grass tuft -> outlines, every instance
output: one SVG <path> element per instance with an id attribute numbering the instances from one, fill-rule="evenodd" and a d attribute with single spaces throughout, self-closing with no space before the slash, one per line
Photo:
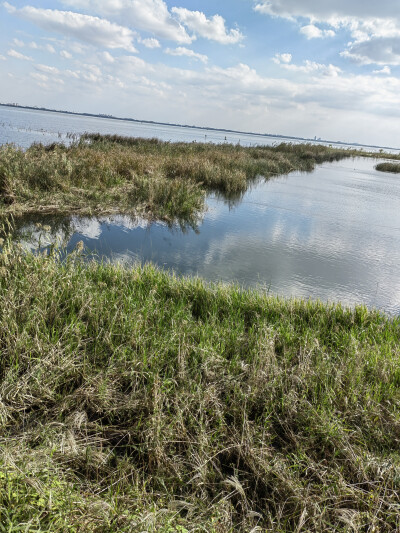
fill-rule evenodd
<path id="1" fill-rule="evenodd" d="M 400 450 L 400 321 L 363 307 L 351 308 L 301 300 L 282 300 L 232 286 L 208 285 L 197 279 L 179 279 L 150 266 L 127 269 L 117 265 L 86 263 L 79 250 L 60 261 L 56 249 L 48 256 L 23 254 L 17 245 L 5 241 L 0 260 L 0 531 L 149 532 L 329 532 L 368 531 L 391 532 L 399 530 Z"/>
<path id="2" fill-rule="evenodd" d="M 316 164 L 352 156 L 355 152 L 348 150 L 340 150 L 322 146 L 281 144 L 275 147 L 258 147 L 248 148 L 231 145 L 218 145 L 195 143 L 171 143 L 158 140 L 87 134 L 69 147 L 56 143 L 49 145 L 35 144 L 25 151 L 11 145 L 0 146 L 0 216 L 12 213 L 16 215 L 31 213 L 63 213 L 98 214 L 129 213 L 150 218 L 159 218 L 169 221 L 196 221 L 204 211 L 206 193 L 217 192 L 229 198 L 243 194 L 254 179 L 260 177 L 268 178 L 296 170 L 309 171 L 314 169 Z"/>
<path id="3" fill-rule="evenodd" d="M 396 173 L 400 173 L 400 163 L 394 163 L 387 162 L 383 163 L 380 163 L 375 166 L 375 169 L 379 171 L 385 172 Z"/>

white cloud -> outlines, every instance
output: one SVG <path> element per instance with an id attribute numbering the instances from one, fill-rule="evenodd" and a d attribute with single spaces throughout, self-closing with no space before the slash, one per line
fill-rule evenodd
<path id="1" fill-rule="evenodd" d="M 65 72 L 66 77 L 71 78 L 79 79 L 80 75 L 79 76 L 79 72 L 74 71 L 67 69 Z"/>
<path id="2" fill-rule="evenodd" d="M 251 95 L 259 94 L 267 98 L 271 97 L 274 94 L 282 96 L 284 94 L 292 94 L 291 90 L 296 86 L 287 80 L 269 78 L 259 75 L 255 69 L 244 63 L 239 63 L 237 66 L 227 68 L 215 67 L 207 69 L 203 79 L 205 83 L 224 87 L 219 96 L 223 102 L 224 98 L 224 91 L 229 89 L 230 85 L 233 92 L 238 92 L 244 97 Z"/>
<path id="3" fill-rule="evenodd" d="M 158 38 L 171 40 L 181 44 L 190 44 L 198 36 L 225 44 L 233 44 L 242 40 L 243 36 L 237 28 L 227 30 L 224 18 L 218 14 L 209 18 L 202 12 L 189 10 L 185 8 L 173 7 L 170 12 L 165 0 L 63 0 L 63 4 L 81 9 L 90 10 L 97 13 L 128 24 L 137 29 L 150 32 Z M 189 35 L 185 27 L 195 34 Z"/>
<path id="4" fill-rule="evenodd" d="M 355 17 L 359 19 L 374 18 L 400 18 L 400 3 L 396 0 L 381 0 L 379 3 L 374 0 L 326 0 L 318 2 L 314 0 L 259 0 L 255 6 L 255 10 L 261 13 L 287 18 L 302 17 L 323 21 L 329 21 L 351 17 Z"/>
<path id="5" fill-rule="evenodd" d="M 326 76 L 337 77 L 341 71 L 341 69 L 331 64 L 328 65 L 322 64 L 308 60 L 306 60 L 303 65 L 285 64 L 280 65 L 286 69 L 290 71 L 303 73 L 308 74 L 318 72 Z"/>
<path id="6" fill-rule="evenodd" d="M 41 87 L 47 89 L 51 88 L 55 89 L 59 89 L 65 85 L 65 73 L 59 70 L 58 68 L 46 65 L 38 64 L 34 66 L 37 72 L 31 72 L 30 75 L 37 83 Z"/>
<path id="7" fill-rule="evenodd" d="M 198 53 L 197 53 L 192 50 L 185 47 L 178 47 L 175 49 L 167 48 L 165 51 L 167 54 L 175 56 L 186 56 L 191 58 L 196 59 L 204 63 L 207 63 L 208 59 L 209 58 L 205 55 Z"/>
<path id="8" fill-rule="evenodd" d="M 54 90 L 58 90 L 62 89 L 65 84 L 64 79 L 57 75 L 48 75 L 36 72 L 31 72 L 30 75 L 33 79 L 35 79 L 38 85 L 43 88 L 48 89 Z"/>
<path id="9" fill-rule="evenodd" d="M 3 1 L 3 5 L 8 12 L 10 13 L 14 13 L 16 10 L 16 8 L 12 5 L 5 1 L 4 3 Z"/>
<path id="10" fill-rule="evenodd" d="M 215 41 L 221 44 L 232 44 L 240 42 L 243 38 L 242 33 L 237 29 L 233 29 L 227 30 L 225 24 L 224 18 L 219 15 L 215 15 L 208 19 L 203 12 L 197 11 L 191 11 L 185 8 L 172 7 L 172 12 L 176 14 L 182 24 L 199 36 L 207 39 Z"/>
<path id="11" fill-rule="evenodd" d="M 289 53 L 278 53 L 271 59 L 277 64 L 286 63 L 290 63 L 292 60 L 292 55 Z"/>
<path id="12" fill-rule="evenodd" d="M 151 49 L 160 48 L 161 46 L 160 42 L 157 39 L 153 38 L 147 38 L 141 39 L 143 38 L 138 38 L 138 41 L 146 47 Z"/>
<path id="13" fill-rule="evenodd" d="M 73 57 L 72 54 L 65 50 L 61 50 L 60 52 L 60 56 L 64 58 L 65 59 L 71 59 Z"/>
<path id="14" fill-rule="evenodd" d="M 335 30 L 344 29 L 349 32 L 353 40 L 341 54 L 345 57 L 361 64 L 383 64 L 400 65 L 400 2 L 396 0 L 383 0 L 379 2 L 372 0 L 326 0 L 322 2 L 316 2 L 312 0 L 259 0 L 254 7 L 256 11 L 264 14 L 302 22 L 304 18 L 308 18 L 310 23 L 299 30 L 308 38 L 328 37 L 334 34 Z M 321 29 L 317 24 L 327 25 L 330 29 Z"/>
<path id="15" fill-rule="evenodd" d="M 14 39 L 13 40 L 13 45 L 20 48 L 27 47 L 37 50 L 41 50 L 49 52 L 53 54 L 57 52 L 56 51 L 55 49 L 52 45 L 48 43 L 45 45 L 39 45 L 35 42 L 33 41 L 28 44 L 27 44 L 23 41 L 16 38 Z"/>
<path id="16" fill-rule="evenodd" d="M 13 49 L 11 49 L 6 53 L 11 57 L 17 59 L 31 61 L 33 60 L 33 58 L 29 56 L 27 56 Z"/>
<path id="17" fill-rule="evenodd" d="M 301 33 L 306 36 L 307 39 L 331 37 L 335 36 L 335 32 L 332 30 L 322 30 L 313 24 L 309 24 L 309 25 L 304 26 L 300 29 L 300 33 Z"/>
<path id="18" fill-rule="evenodd" d="M 74 52 L 72 53 L 83 55 L 87 55 L 93 52 L 93 46 L 76 41 L 72 41 L 69 39 L 59 39 L 52 37 L 42 37 L 42 39 L 48 41 L 54 45 L 52 46 L 59 48 L 61 55 L 61 51 L 65 51 L 68 53 Z M 37 45 L 37 43 L 33 42 L 28 45 L 32 48 L 41 49 L 47 49 L 41 45 Z"/>
<path id="19" fill-rule="evenodd" d="M 19 47 L 24 47 L 25 45 L 26 44 L 22 41 L 16 38 L 14 38 L 13 41 L 13 45 Z"/>
<path id="20" fill-rule="evenodd" d="M 5 61 L 6 59 L 6 57 L 2 55 L 0 55 L 0 59 L 1 61 Z"/>
<path id="21" fill-rule="evenodd" d="M 96 65 L 92 64 L 83 64 L 82 66 L 82 70 L 77 72 L 78 73 L 82 79 L 88 82 L 96 84 L 102 82 L 103 77 L 103 73 L 101 69 Z"/>
<path id="22" fill-rule="evenodd" d="M 115 20 L 124 21 L 124 24 L 128 24 L 135 28 L 149 32 L 159 38 L 173 41 L 182 44 L 190 44 L 193 39 L 179 22 L 173 18 L 164 0 L 64 0 L 63 4 L 82 9 L 90 10 L 102 15 L 107 16 Z"/>
<path id="23" fill-rule="evenodd" d="M 60 74 L 60 70 L 58 68 L 49 66 L 47 65 L 39 64 L 35 66 L 36 69 L 42 72 L 50 74 Z"/>
<path id="24" fill-rule="evenodd" d="M 33 23 L 45 30 L 60 33 L 69 37 L 73 37 L 93 45 L 113 49 L 121 48 L 131 52 L 136 51 L 132 44 L 133 32 L 128 28 L 112 23 L 107 20 L 96 17 L 80 14 L 68 11 L 62 11 L 47 9 L 41 9 L 29 6 L 18 9 L 5 2 L 5 6 L 9 12 Z"/>
<path id="25" fill-rule="evenodd" d="M 109 52 L 105 51 L 102 55 L 104 60 L 108 63 L 114 63 L 115 59 Z"/>
<path id="26" fill-rule="evenodd" d="M 47 76 L 44 74 L 39 73 L 35 72 L 31 72 L 30 75 L 31 77 L 40 82 L 43 83 L 48 81 L 48 76 Z"/>
<path id="27" fill-rule="evenodd" d="M 391 74 L 391 70 L 389 66 L 386 66 L 379 70 L 374 70 L 373 73 L 378 74 L 392 75 Z"/>
<path id="28" fill-rule="evenodd" d="M 292 54 L 275 54 L 272 60 L 283 68 L 289 71 L 302 73 L 306 74 L 317 73 L 317 72 L 325 76 L 329 76 L 336 77 L 342 72 L 340 68 L 335 66 L 331 64 L 327 65 L 308 60 L 305 60 L 303 65 L 296 65 L 291 63 L 292 59 Z"/>
<path id="29" fill-rule="evenodd" d="M 80 43 L 76 41 L 71 42 L 69 40 L 66 44 L 72 52 L 77 53 L 75 54 L 85 55 L 88 51 L 89 47 Z"/>
<path id="30" fill-rule="evenodd" d="M 357 63 L 364 64 L 391 65 L 400 65 L 400 36 L 397 38 L 379 38 L 375 39 L 371 38 L 361 42 L 350 43 L 348 50 L 341 53 L 342 56 L 348 58 Z"/>

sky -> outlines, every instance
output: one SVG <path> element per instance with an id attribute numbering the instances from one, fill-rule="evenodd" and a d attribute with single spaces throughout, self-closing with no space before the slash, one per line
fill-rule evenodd
<path id="1" fill-rule="evenodd" d="M 79 112 L 99 113 L 147 120 L 276 134 L 400 147 L 400 0 L 221 0 L 22 0 L 0 1 L 0 102 L 53 108 Z"/>

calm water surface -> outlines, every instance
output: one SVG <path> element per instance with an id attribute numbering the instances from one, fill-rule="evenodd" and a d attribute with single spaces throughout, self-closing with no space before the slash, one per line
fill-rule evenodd
<path id="1" fill-rule="evenodd" d="M 34 224 L 39 221 L 53 228 L 49 240 L 66 240 L 69 250 L 73 249 L 79 240 L 83 240 L 86 248 L 109 260 L 131 263 L 151 261 L 164 268 L 188 275 L 198 275 L 210 281 L 236 282 L 245 287 L 254 287 L 273 294 L 336 301 L 349 305 L 360 303 L 379 308 L 391 314 L 400 314 L 400 180 L 398 176 L 374 171 L 374 160 L 358 158 L 334 163 L 323 164 L 311 173 L 298 173 L 268 181 L 261 180 L 250 189 L 241 200 L 234 203 L 215 197 L 208 198 L 208 209 L 197 229 L 188 228 L 183 232 L 179 226 L 169 228 L 163 223 L 148 224 L 141 220 L 133 220 L 127 217 L 80 218 L 72 217 L 61 219 L 50 217 L 33 218 L 20 221 L 20 230 L 29 231 L 31 236 L 25 240 L 25 246 L 30 247 L 40 239 L 40 232 Z"/>
<path id="2" fill-rule="evenodd" d="M 283 142 L 282 138 L 258 136 L 249 134 L 239 134 L 194 128 L 142 123 L 93 117 L 89 117 L 15 108 L 0 107 L 0 145 L 12 142 L 27 149 L 33 142 L 40 142 L 44 144 L 55 142 L 69 142 L 84 132 L 121 135 L 148 138 L 156 137 L 164 141 L 201 142 L 221 143 L 225 142 L 247 146 L 259 144 L 270 144 Z"/>
<path id="3" fill-rule="evenodd" d="M 208 198 L 208 209 L 197 228 L 168 227 L 160 222 L 152 224 L 122 216 L 112 218 L 42 217 L 25 218 L 18 221 L 18 232 L 25 246 L 33 249 L 39 244 L 63 240 L 71 251 L 79 240 L 83 240 L 87 249 L 96 253 L 99 258 L 130 263 L 151 261 L 164 268 L 188 275 L 198 275 L 210 281 L 236 282 L 245 287 L 254 287 L 273 294 L 343 302 L 349 305 L 364 303 L 400 315 L 400 176 L 374 171 L 374 160 L 359 158 L 320 166 L 312 173 L 295 173 L 266 182 L 261 179 L 251 187 L 243 197 L 234 202 L 213 196 Z M 86 131 L 158 138 L 172 141 L 223 142 L 240 143 L 244 145 L 269 144 L 282 140 L 266 137 L 137 123 L 0 107 L 0 144 L 11 142 L 27 148 L 33 142 L 50 143 L 56 141 L 69 142 L 69 133 L 78 135 Z M 38 222 L 52 226 L 51 234 L 45 234 L 35 226 Z"/>
<path id="4" fill-rule="evenodd" d="M 29 147 L 33 142 L 40 142 L 46 144 L 57 142 L 69 143 L 83 133 L 88 132 L 93 133 L 112 134 L 148 138 L 156 137 L 164 141 L 179 142 L 201 142 L 241 144 L 243 146 L 268 145 L 278 144 L 282 142 L 304 142 L 296 139 L 228 132 L 187 127 L 171 126 L 110 119 L 66 114 L 0 106 L 0 144 L 14 143 L 25 148 Z M 371 151 L 378 151 L 373 147 L 365 149 Z M 348 148 L 347 144 L 342 146 L 334 144 L 335 146 Z M 400 153 L 400 149 L 392 152 Z"/>

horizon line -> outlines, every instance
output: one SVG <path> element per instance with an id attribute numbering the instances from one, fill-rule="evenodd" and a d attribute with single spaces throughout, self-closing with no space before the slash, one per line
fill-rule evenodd
<path id="1" fill-rule="evenodd" d="M 0 103 L 0 106 L 5 107 L 28 109 L 39 111 L 51 112 L 81 116 L 87 116 L 105 119 L 126 121 L 149 124 L 164 125 L 172 127 L 188 128 L 231 133 L 256 136 L 298 140 L 342 145 L 349 146 L 355 146 L 369 148 L 376 148 L 390 150 L 400 150 L 400 148 L 353 142 L 327 140 L 320 138 L 309 138 L 279 134 L 264 133 L 260 133 L 220 128 L 173 123 L 131 118 L 132 117 L 119 117 L 109 114 L 80 112 L 63 110 L 36 106 L 23 105 L 15 103 Z"/>

